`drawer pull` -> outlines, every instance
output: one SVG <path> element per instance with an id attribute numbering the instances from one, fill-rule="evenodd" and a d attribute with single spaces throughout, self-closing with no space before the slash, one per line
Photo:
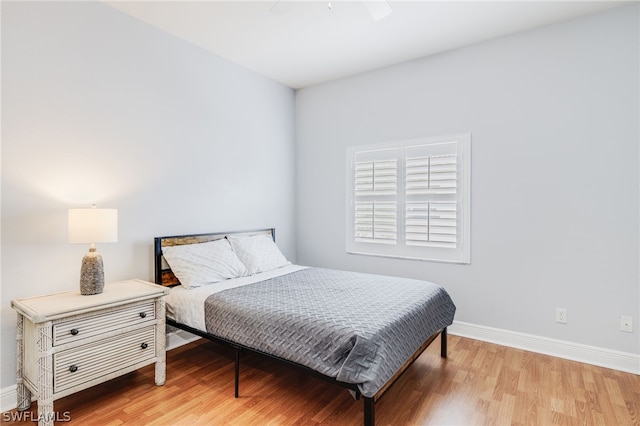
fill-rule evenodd
<path id="1" fill-rule="evenodd" d="M 77 371 L 78 369 L 79 368 L 75 365 L 71 365 L 69 369 L 69 371 L 73 373 Z"/>
<path id="2" fill-rule="evenodd" d="M 145 318 L 146 317 L 146 313 L 144 312 L 140 312 L 139 315 L 141 318 Z"/>
<path id="3" fill-rule="evenodd" d="M 71 335 L 75 336 L 76 335 L 79 333 L 79 330 L 75 328 L 70 330 Z"/>
<path id="4" fill-rule="evenodd" d="M 148 346 L 148 344 L 146 343 L 142 343 L 141 346 L 142 349 L 146 349 Z"/>

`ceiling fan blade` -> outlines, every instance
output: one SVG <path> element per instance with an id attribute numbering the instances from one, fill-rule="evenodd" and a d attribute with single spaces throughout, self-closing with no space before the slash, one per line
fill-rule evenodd
<path id="1" fill-rule="evenodd" d="M 386 17 L 391 14 L 392 10 L 387 0 L 363 0 L 373 19 L 377 21 L 382 19 Z"/>

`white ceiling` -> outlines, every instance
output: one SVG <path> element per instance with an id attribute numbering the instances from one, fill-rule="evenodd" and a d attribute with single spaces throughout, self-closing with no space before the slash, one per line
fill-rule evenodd
<path id="1" fill-rule="evenodd" d="M 111 6 L 240 65 L 294 88 L 300 88 L 371 70 L 517 32 L 551 24 L 628 3 L 613 1 L 388 1 L 393 13 L 379 21 L 372 19 L 364 1 L 330 1 L 311 1 L 280 2 L 272 1 L 127 1 L 105 2 Z"/>

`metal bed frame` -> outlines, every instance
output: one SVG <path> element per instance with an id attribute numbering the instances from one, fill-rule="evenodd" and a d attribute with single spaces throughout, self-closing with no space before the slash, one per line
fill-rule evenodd
<path id="1" fill-rule="evenodd" d="M 175 327 L 209 340 L 232 348 L 235 352 L 234 369 L 235 373 L 234 386 L 235 397 L 239 398 L 239 382 L 240 360 L 242 352 L 253 353 L 261 355 L 285 364 L 302 371 L 310 375 L 335 384 L 354 392 L 356 400 L 363 399 L 364 403 L 364 426 L 375 426 L 375 404 L 402 374 L 424 351 L 437 337 L 441 336 L 441 357 L 447 358 L 447 331 L 446 327 L 430 336 L 373 397 L 362 396 L 357 384 L 342 382 L 318 372 L 308 367 L 268 353 L 260 351 L 189 326 L 168 318 L 166 321 L 167 325 Z M 275 228 L 269 228 L 250 231 L 198 234 L 180 235 L 154 238 L 154 250 L 155 282 L 159 285 L 171 287 L 180 284 L 162 256 L 162 246 L 201 243 L 224 238 L 229 235 L 256 235 L 263 234 L 271 236 L 275 242 Z"/>

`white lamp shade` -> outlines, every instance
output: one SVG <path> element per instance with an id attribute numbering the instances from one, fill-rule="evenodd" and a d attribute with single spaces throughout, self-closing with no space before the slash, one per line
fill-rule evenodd
<path id="1" fill-rule="evenodd" d="M 69 243 L 96 243 L 117 242 L 118 232 L 118 218 L 117 209 L 78 208 L 78 209 L 68 209 L 68 239 Z"/>

